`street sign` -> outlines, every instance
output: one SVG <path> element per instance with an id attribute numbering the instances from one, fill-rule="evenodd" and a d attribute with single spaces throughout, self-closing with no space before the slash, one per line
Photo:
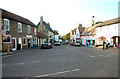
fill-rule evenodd
<path id="1" fill-rule="evenodd" d="M 6 30 L 2 30 L 2 34 L 3 36 L 6 35 Z"/>

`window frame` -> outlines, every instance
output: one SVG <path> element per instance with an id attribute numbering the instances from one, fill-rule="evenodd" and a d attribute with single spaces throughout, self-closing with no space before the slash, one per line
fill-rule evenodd
<path id="1" fill-rule="evenodd" d="M 2 42 L 5 43 L 12 43 L 12 40 L 10 35 L 3 35 L 6 36 L 10 36 L 10 42 Z M 2 38 L 2 40 L 3 40 L 3 39 Z"/>
<path id="2" fill-rule="evenodd" d="M 31 34 L 31 28 L 29 24 L 27 27 L 28 34 Z"/>
<path id="3" fill-rule="evenodd" d="M 20 31 L 18 30 L 18 33 L 22 33 L 22 27 L 22 23 L 18 23 L 18 29 L 21 29 Z M 20 28 L 19 26 L 20 24 Z"/>
<path id="4" fill-rule="evenodd" d="M 10 24 L 9 19 L 4 19 L 4 29 L 5 29 L 7 30 L 5 31 L 10 31 Z M 8 23 L 7 27 L 8 25 L 8 29 L 6 29 L 6 27 L 5 21 L 9 22 Z"/>
<path id="5" fill-rule="evenodd" d="M 37 37 L 34 38 L 34 44 L 37 44 Z M 35 39 L 36 39 L 36 40 Z M 36 42 L 35 42 L 36 41 Z"/>
<path id="6" fill-rule="evenodd" d="M 23 45 L 27 45 L 27 39 L 28 38 L 24 37 L 23 38 Z M 25 42 L 26 44 L 24 44 L 24 38 L 25 38 Z"/>
<path id="7" fill-rule="evenodd" d="M 34 27 L 34 34 L 37 35 L 37 29 L 38 28 Z"/>

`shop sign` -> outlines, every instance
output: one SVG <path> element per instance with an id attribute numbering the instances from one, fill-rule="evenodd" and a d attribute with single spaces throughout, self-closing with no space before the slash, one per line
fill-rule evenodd
<path id="1" fill-rule="evenodd" d="M 32 35 L 26 35 L 27 38 L 32 38 Z"/>

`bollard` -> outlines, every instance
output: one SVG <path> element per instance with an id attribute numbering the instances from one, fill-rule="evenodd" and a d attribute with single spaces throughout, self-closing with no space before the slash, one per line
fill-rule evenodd
<path id="1" fill-rule="evenodd" d="M 8 54 L 8 56 L 10 52 L 9 47 L 10 46 L 7 46 L 7 50 Z"/>

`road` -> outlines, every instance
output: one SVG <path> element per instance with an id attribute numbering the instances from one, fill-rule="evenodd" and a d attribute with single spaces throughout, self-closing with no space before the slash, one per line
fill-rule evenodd
<path id="1" fill-rule="evenodd" d="M 80 47 L 76 47 L 68 45 L 63 45 L 61 46 L 55 46 L 51 49 L 37 49 L 30 51 L 13 55 L 9 56 L 4 56 L 2 59 L 3 63 L 2 67 L 3 77 L 118 77 L 118 49 L 113 49 L 113 48 L 106 50 L 104 50 L 100 48 L 96 48 Z"/>

